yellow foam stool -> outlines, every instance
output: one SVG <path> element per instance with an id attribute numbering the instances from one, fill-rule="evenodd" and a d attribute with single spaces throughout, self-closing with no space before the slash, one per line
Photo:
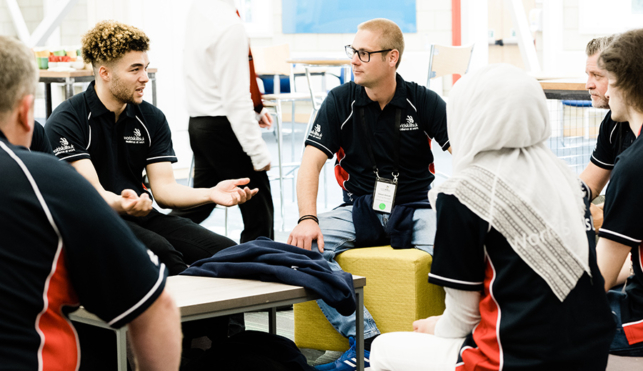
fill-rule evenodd
<path id="1" fill-rule="evenodd" d="M 366 277 L 366 285 L 364 289 L 364 302 L 382 333 L 397 331 L 412 331 L 412 322 L 418 319 L 443 314 L 445 295 L 443 288 L 428 283 L 428 275 L 432 261 L 432 256 L 425 252 L 415 249 L 396 250 L 388 246 L 349 250 L 337 256 L 336 260 L 345 271 L 357 275 Z M 301 348 L 341 351 L 348 349 L 348 340 L 339 334 L 327 320 L 315 302 L 312 301 L 294 305 L 295 344 Z"/>

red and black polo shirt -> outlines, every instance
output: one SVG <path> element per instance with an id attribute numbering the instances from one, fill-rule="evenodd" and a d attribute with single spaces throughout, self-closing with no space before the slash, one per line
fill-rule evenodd
<path id="1" fill-rule="evenodd" d="M 80 351 L 76 332 L 67 315 L 81 305 L 115 328 L 122 327 L 140 315 L 155 301 L 164 289 L 167 270 L 134 236 L 127 226 L 109 207 L 91 185 L 70 166 L 60 162 L 52 156 L 28 151 L 25 147 L 12 146 L 0 132 L 0 234 L 2 240 L 0 250 L 0 370 L 77 370 L 80 360 Z"/>
<path id="2" fill-rule="evenodd" d="M 359 110 L 364 109 L 365 120 L 373 135 L 371 143 L 374 156 L 381 177 L 392 179 L 394 164 L 395 117 L 397 109 L 401 109 L 400 132 L 400 171 L 397 194 L 422 194 L 426 195 L 434 178 L 433 169 L 433 155 L 431 151 L 431 142 L 435 139 L 443 150 L 447 150 L 450 146 L 447 133 L 446 120 L 446 104 L 436 93 L 413 82 L 407 82 L 398 74 L 396 78 L 397 87 L 393 98 L 382 110 L 377 102 L 371 100 L 363 87 L 352 82 L 342 85 L 331 90 L 322 105 L 306 141 L 306 145 L 311 145 L 322 151 L 330 158 L 337 154 L 335 170 L 337 180 L 340 186 L 351 195 L 360 196 L 372 194 L 376 177 L 372 169 L 372 164 L 365 145 L 369 138 L 365 137 Z"/>
<path id="3" fill-rule="evenodd" d="M 621 310 L 623 329 L 630 345 L 643 342 L 643 250 L 641 246 L 643 239 L 643 223 L 638 215 L 643 209 L 643 193 L 640 188 L 643 183 L 643 143 L 638 136 L 631 146 L 617 157 L 607 189 L 604 210 L 604 222 L 599 231 L 599 236 L 622 244 L 630 247 L 634 273 L 634 275 L 627 280 L 625 290 L 628 296 L 621 304 Z"/>
<path id="4" fill-rule="evenodd" d="M 596 263 L 594 237 L 589 211 L 586 215 L 586 224 L 590 226 L 587 233 L 590 241 L 590 264 L 592 276 L 584 274 L 564 301 L 560 302 L 543 279 L 518 256 L 503 236 L 465 206 L 455 196 L 440 194 L 437 201 L 437 230 L 435 240 L 433 260 L 428 282 L 460 290 L 483 292 L 479 306 L 481 321 L 465 339 L 456 364 L 456 370 L 605 370 L 609 348 L 614 332 L 614 325 L 604 291 L 603 280 Z"/>

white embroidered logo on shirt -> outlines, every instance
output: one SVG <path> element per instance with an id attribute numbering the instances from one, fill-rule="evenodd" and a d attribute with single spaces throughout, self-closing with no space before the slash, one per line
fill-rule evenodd
<path id="1" fill-rule="evenodd" d="M 159 260 L 158 256 L 149 250 L 147 250 L 147 252 L 151 261 L 157 266 L 159 265 Z"/>
<path id="2" fill-rule="evenodd" d="M 414 120 L 412 116 L 408 115 L 406 119 L 406 122 L 401 124 L 400 127 L 400 131 L 406 131 L 419 130 L 419 128 L 417 124 Z"/>
<path id="3" fill-rule="evenodd" d="M 144 137 L 142 137 L 140 129 L 136 128 L 133 131 L 134 136 L 125 136 L 124 139 L 126 143 L 131 144 L 143 144 L 146 142 L 145 141 Z"/>
<path id="4" fill-rule="evenodd" d="M 76 151 L 73 145 L 74 144 L 69 144 L 68 140 L 66 138 L 62 137 L 60 140 L 61 146 L 57 147 L 58 148 L 53 149 L 54 155 L 58 156 L 58 155 Z"/>
<path id="5" fill-rule="evenodd" d="M 310 136 L 312 137 L 319 140 L 322 138 L 321 126 L 318 124 L 316 124 L 312 131 L 311 129 Z"/>

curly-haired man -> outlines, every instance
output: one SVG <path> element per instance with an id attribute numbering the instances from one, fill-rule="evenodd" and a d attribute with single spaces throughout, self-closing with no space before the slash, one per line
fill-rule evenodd
<path id="1" fill-rule="evenodd" d="M 55 155 L 61 160 L 67 161 L 94 186 L 112 208 L 119 213 L 136 236 L 166 264 L 171 275 L 178 274 L 194 261 L 208 257 L 225 248 L 235 244 L 232 240 L 216 234 L 186 219 L 162 214 L 152 207 L 152 194 L 160 206 L 171 208 L 189 208 L 209 203 L 215 203 L 228 206 L 244 202 L 252 197 L 257 191 L 238 187 L 247 183 L 248 179 L 226 180 L 209 189 L 195 189 L 179 185 L 174 178 L 171 163 L 177 161 L 172 145 L 170 129 L 163 112 L 143 100 L 143 91 L 149 79 L 147 75 L 149 39 L 140 29 L 113 21 L 104 21 L 99 23 L 82 38 L 82 51 L 84 59 L 92 64 L 96 79 L 84 92 L 60 104 L 48 120 L 46 127 Z M 143 168 L 147 173 L 152 193 L 148 191 L 141 181 Z"/>
<path id="2" fill-rule="evenodd" d="M 33 121 L 34 98 L 38 76 L 32 53 L 24 44 L 0 34 L 0 170 L 0 233 L 2 240 L 0 249 L 0 369 L 78 371 L 82 355 L 83 362 L 87 359 L 88 349 L 80 346 L 77 334 L 80 324 L 70 322 L 67 314 L 82 305 L 114 328 L 128 327 L 128 339 L 141 370 L 177 370 L 180 362 L 181 348 L 180 314 L 166 288 L 166 269 L 132 234 L 123 221 L 114 214 L 90 184 L 69 166 L 58 161 L 53 156 L 28 150 L 35 129 L 40 125 Z M 115 365 L 107 362 L 106 368 L 115 369 Z"/>

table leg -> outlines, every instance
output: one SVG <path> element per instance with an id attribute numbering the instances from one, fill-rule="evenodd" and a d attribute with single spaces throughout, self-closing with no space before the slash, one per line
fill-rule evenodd
<path id="1" fill-rule="evenodd" d="M 127 327 L 125 326 L 120 329 L 115 330 L 116 334 L 117 356 L 117 371 L 127 371 Z"/>
<path id="2" fill-rule="evenodd" d="M 364 308 L 363 287 L 355 289 L 357 305 L 356 312 L 356 355 L 357 371 L 364 371 Z"/>
<path id="3" fill-rule="evenodd" d="M 276 313 L 277 311 L 275 307 L 273 307 L 269 309 L 269 333 L 272 334 L 276 335 L 277 333 L 277 315 Z"/>
<path id="4" fill-rule="evenodd" d="M 74 89 L 73 85 L 75 82 L 75 80 L 76 79 L 67 77 L 66 79 L 65 77 L 65 100 L 69 99 L 70 98 L 74 95 Z"/>
<path id="5" fill-rule="evenodd" d="M 148 76 L 152 83 L 152 103 L 156 108 L 157 106 L 157 92 L 156 88 L 157 88 L 156 82 L 155 73 L 148 73 Z"/>
<path id="6" fill-rule="evenodd" d="M 46 107 L 46 119 L 47 117 L 48 119 L 52 112 L 52 98 L 51 83 L 45 83 L 45 91 L 44 91 Z"/>
<path id="7" fill-rule="evenodd" d="M 273 77 L 273 93 L 276 94 L 280 94 L 280 75 L 276 74 Z"/>
<path id="8" fill-rule="evenodd" d="M 280 201 L 281 227 L 281 231 L 285 231 L 285 220 L 284 201 L 283 178 L 283 154 L 282 150 L 283 142 L 283 132 L 282 134 L 283 124 L 281 106 L 281 101 L 277 99 L 276 104 L 276 112 L 277 110 L 276 119 L 277 138 L 278 152 L 278 159 L 279 163 L 278 167 L 279 175 Z"/>

